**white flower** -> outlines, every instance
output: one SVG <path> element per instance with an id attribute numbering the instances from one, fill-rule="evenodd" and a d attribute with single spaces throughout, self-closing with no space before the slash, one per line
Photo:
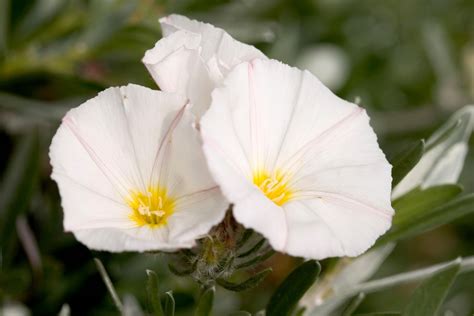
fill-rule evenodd
<path id="1" fill-rule="evenodd" d="M 155 47 L 147 51 L 142 61 L 145 65 L 161 90 L 168 92 L 178 92 L 188 97 L 193 105 L 192 110 L 198 118 L 208 109 L 211 101 L 211 93 L 215 86 L 219 84 L 226 74 L 235 66 L 244 61 L 248 61 L 257 58 L 266 58 L 259 50 L 254 47 L 235 40 L 223 30 L 206 23 L 195 21 L 179 15 L 171 15 L 159 20 L 165 37 L 156 43 Z"/>
<path id="2" fill-rule="evenodd" d="M 62 200 L 65 230 L 73 232 L 77 239 L 92 249 L 115 251 L 169 250 L 193 245 L 195 239 L 200 237 L 223 218 L 227 204 L 209 173 L 202 151 L 198 131 L 192 126 L 193 116 L 187 109 L 187 100 L 183 97 L 133 85 L 107 89 L 94 98 L 67 113 L 52 142 L 50 149 L 50 156 L 53 169 L 52 177 L 58 184 Z"/>
<path id="3" fill-rule="evenodd" d="M 334 95 L 316 78 L 308 72 L 299 70 L 271 60 L 255 60 L 236 67 L 213 93 L 211 107 L 201 120 L 204 149 L 211 172 L 225 195 L 234 206 L 234 216 L 240 223 L 263 234 L 275 249 L 296 256 L 318 259 L 334 256 L 356 256 L 368 249 L 382 233 L 390 227 L 393 210 L 390 203 L 391 179 L 391 167 L 377 143 L 376 136 L 369 124 L 369 118 L 363 109 Z"/>

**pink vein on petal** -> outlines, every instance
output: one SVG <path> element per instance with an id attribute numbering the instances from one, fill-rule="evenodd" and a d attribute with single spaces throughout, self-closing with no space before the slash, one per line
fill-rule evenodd
<path id="1" fill-rule="evenodd" d="M 345 124 L 354 120 L 360 114 L 364 111 L 361 107 L 356 107 L 351 113 L 340 120 L 310 140 L 304 145 L 293 155 L 286 160 L 282 165 L 282 169 L 290 171 L 298 161 L 301 161 L 304 156 L 312 147 L 328 137 L 339 128 Z M 298 168 L 291 173 L 296 173 L 299 168 Z"/>
<path id="2" fill-rule="evenodd" d="M 301 191 L 295 193 L 295 199 L 316 198 L 322 198 L 325 200 L 341 201 L 352 205 L 356 205 L 360 207 L 364 208 L 380 216 L 388 219 L 392 219 L 392 212 L 387 210 L 381 209 L 371 205 L 368 203 L 352 197 L 344 196 L 339 193 L 325 191 L 321 191 L 317 190 L 318 191 Z"/>
<path id="3" fill-rule="evenodd" d="M 150 177 L 149 184 L 153 183 L 155 172 L 160 156 L 163 150 L 167 151 L 171 142 L 172 134 L 175 128 L 176 128 L 184 114 L 185 109 L 189 103 L 188 100 L 185 105 L 179 110 L 177 114 L 173 119 L 168 128 L 159 145 L 157 151 L 155 155 L 154 162 L 152 168 Z M 158 181 L 160 180 L 166 160 L 166 152 L 162 155 L 164 156 L 159 167 Z"/>
<path id="4" fill-rule="evenodd" d="M 254 71 L 252 62 L 248 62 L 248 81 L 250 113 L 249 113 L 252 150 L 253 168 L 259 168 L 259 164 L 262 158 L 260 156 L 261 142 L 261 137 L 259 129 L 259 123 L 260 125 L 259 119 L 255 97 Z"/>
<path id="5" fill-rule="evenodd" d="M 69 116 L 65 116 L 62 121 L 66 125 L 86 151 L 91 159 L 108 180 L 114 188 L 118 191 L 119 195 L 125 198 L 127 194 L 127 189 L 120 181 L 100 158 L 98 155 L 82 136 L 73 121 Z M 117 186 L 122 187 L 117 189 Z M 120 191 L 121 188 L 123 192 Z"/>

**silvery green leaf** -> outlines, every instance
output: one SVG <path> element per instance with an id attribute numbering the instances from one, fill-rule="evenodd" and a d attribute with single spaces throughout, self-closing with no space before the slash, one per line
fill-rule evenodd
<path id="1" fill-rule="evenodd" d="M 426 188 L 436 185 L 456 183 L 463 168 L 464 162 L 468 149 L 467 142 L 471 134 L 474 127 L 474 105 L 468 105 L 454 113 L 448 121 L 435 132 L 426 142 L 426 150 L 424 155 L 411 171 L 407 175 L 393 190 L 393 198 L 399 197 L 417 187 Z"/>
<path id="2" fill-rule="evenodd" d="M 124 296 L 123 303 L 123 309 L 122 316 L 143 316 L 144 314 L 137 300 L 133 295 L 128 294 Z"/>
<path id="3" fill-rule="evenodd" d="M 460 269 L 460 260 L 454 262 L 450 265 L 437 273 L 430 278 L 421 283 L 419 287 L 414 292 L 410 301 L 405 308 L 403 315 L 406 316 L 429 315 L 439 315 L 439 310 Z"/>
<path id="4" fill-rule="evenodd" d="M 70 316 L 71 312 L 70 306 L 66 303 L 67 304 L 63 304 L 59 313 L 58 316 Z"/>
<path id="5" fill-rule="evenodd" d="M 308 311 L 311 311 L 310 315 L 327 315 L 347 301 L 347 297 L 343 296 L 336 304 L 332 304 L 329 306 L 319 305 L 325 300 L 331 297 L 337 300 L 338 293 L 344 292 L 349 288 L 354 287 L 372 277 L 394 248 L 395 244 L 389 243 L 379 247 L 375 248 L 355 259 L 346 258 L 348 263 L 337 274 L 329 283 L 324 277 L 317 285 L 315 285 L 307 292 L 301 301 L 301 304 L 306 307 Z"/>

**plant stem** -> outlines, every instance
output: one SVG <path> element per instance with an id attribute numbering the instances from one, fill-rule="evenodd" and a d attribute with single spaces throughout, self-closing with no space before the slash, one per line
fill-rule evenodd
<path id="1" fill-rule="evenodd" d="M 123 305 L 107 273 L 104 266 L 101 261 L 97 258 L 94 258 L 94 261 L 101 276 L 109 292 L 112 297 L 114 303 L 120 313 L 122 313 L 123 309 Z"/>

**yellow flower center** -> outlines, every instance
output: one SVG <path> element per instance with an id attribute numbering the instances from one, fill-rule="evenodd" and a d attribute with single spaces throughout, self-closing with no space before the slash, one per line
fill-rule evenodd
<path id="1" fill-rule="evenodd" d="M 166 189 L 158 187 L 149 187 L 147 192 L 137 191 L 131 191 L 127 204 L 129 205 L 132 211 L 129 218 L 139 226 L 149 225 L 152 229 L 166 224 L 168 217 L 175 211 L 175 199 L 169 196 Z"/>
<path id="2" fill-rule="evenodd" d="M 293 194 L 291 189 L 288 184 L 289 183 L 289 179 L 288 175 L 283 172 L 277 171 L 272 174 L 262 170 L 258 170 L 253 173 L 253 183 L 260 188 L 261 191 L 271 200 L 277 205 L 281 206 L 290 200 Z"/>

